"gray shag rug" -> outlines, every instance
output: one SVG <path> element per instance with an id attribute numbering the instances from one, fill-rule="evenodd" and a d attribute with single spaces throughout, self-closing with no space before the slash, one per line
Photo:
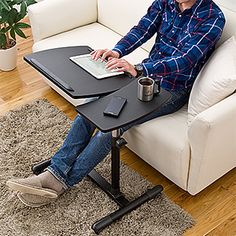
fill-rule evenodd
<path id="1" fill-rule="evenodd" d="M 57 200 L 51 204 L 40 208 L 31 208 L 24 205 L 18 200 L 15 193 L 10 191 L 5 184 L 8 179 L 14 177 L 26 177 L 32 174 L 30 169 L 32 164 L 42 160 L 50 158 L 53 154 L 61 145 L 69 129 L 71 122 L 65 115 L 54 106 L 47 101 L 42 99 L 10 112 L 0 118 L 0 236 L 72 236 L 74 235 L 79 236 L 96 235 L 91 228 L 92 223 L 109 213 L 117 209 L 117 205 L 111 201 L 108 197 L 87 178 L 72 189 L 64 194 Z M 100 235 L 130 235 L 149 236 L 166 235 L 164 236 L 180 235 L 194 224 L 192 217 L 177 205 L 172 202 L 163 194 L 162 194 L 124 217 L 101 232 Z M 121 171 L 121 181 L 122 191 L 126 194 L 127 198 L 131 199 L 143 193 L 151 184 L 127 166 L 122 164 Z M 110 171 L 110 159 L 109 156 L 96 168 L 105 177 L 109 179 Z"/>

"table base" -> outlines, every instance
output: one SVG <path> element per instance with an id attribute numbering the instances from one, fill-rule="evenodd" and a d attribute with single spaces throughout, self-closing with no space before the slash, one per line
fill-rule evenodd
<path id="1" fill-rule="evenodd" d="M 87 175 L 92 179 L 93 183 L 94 182 L 112 199 L 121 207 L 119 209 L 113 212 L 97 221 L 92 225 L 92 229 L 94 230 L 96 234 L 98 234 L 105 228 L 126 214 L 134 210 L 146 202 L 152 199 L 162 192 L 164 188 L 160 185 L 158 185 L 148 190 L 143 194 L 137 198 L 131 201 L 128 201 L 121 192 L 116 192 L 115 194 L 113 188 L 112 190 L 112 185 L 105 180 L 101 175 L 94 170 Z"/>
<path id="2" fill-rule="evenodd" d="M 111 184 L 104 178 L 95 170 L 92 170 L 88 175 L 88 177 L 102 189 L 112 200 L 118 204 L 119 209 L 111 213 L 97 221 L 92 225 L 92 228 L 97 235 L 105 228 L 110 225 L 115 221 L 119 219 L 126 214 L 132 211 L 140 206 L 144 203 L 154 198 L 163 191 L 163 188 L 160 184 L 148 190 L 143 194 L 130 202 L 123 194 L 120 190 L 120 148 L 127 143 L 123 138 L 120 137 L 120 132 L 121 131 L 117 130 L 112 132 L 112 151 L 111 160 L 112 158 L 111 165 L 111 180 L 112 178 Z M 34 174 L 38 175 L 46 168 L 50 165 L 50 160 L 46 160 L 32 166 L 32 170 Z"/>

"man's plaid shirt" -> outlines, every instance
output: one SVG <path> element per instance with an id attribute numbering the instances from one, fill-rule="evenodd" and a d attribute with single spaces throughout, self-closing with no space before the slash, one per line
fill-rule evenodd
<path id="1" fill-rule="evenodd" d="M 182 12 L 179 10 L 178 3 L 174 0 L 156 0 L 149 8 L 147 14 L 139 21 L 138 25 L 133 27 L 128 34 L 117 43 L 113 50 L 118 51 L 121 57 L 130 53 L 148 40 L 157 32 L 155 44 L 150 52 L 149 57 L 143 60 L 144 75 L 161 81 L 161 87 L 170 90 L 185 88 L 191 88 L 196 77 L 203 65 L 209 57 L 214 49 L 216 43 L 220 38 L 225 23 L 225 19 L 223 14 L 217 5 L 211 0 L 197 0 L 193 7 Z"/>

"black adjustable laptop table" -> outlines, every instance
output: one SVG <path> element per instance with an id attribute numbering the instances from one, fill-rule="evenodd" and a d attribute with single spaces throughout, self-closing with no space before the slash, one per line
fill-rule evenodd
<path id="1" fill-rule="evenodd" d="M 120 147 L 126 144 L 126 141 L 121 136 L 120 128 L 133 122 L 145 116 L 161 107 L 171 96 L 169 92 L 162 90 L 160 94 L 154 97 L 153 101 L 147 102 L 143 102 L 137 99 L 137 90 L 138 84 L 136 80 L 123 88 L 107 96 L 88 104 L 82 105 L 77 107 L 77 111 L 83 116 L 91 122 L 99 129 L 104 132 L 112 131 L 112 141 L 111 184 L 106 181 L 101 175 L 94 170 L 90 172 L 88 176 L 103 190 L 121 207 L 116 211 L 106 216 L 94 223 L 92 227 L 97 234 L 103 229 L 127 213 L 133 210 L 160 193 L 163 189 L 163 187 L 159 185 L 154 187 L 133 201 L 129 202 L 121 192 L 120 189 Z M 102 113 L 113 96 L 118 96 L 126 98 L 127 102 L 120 115 L 118 118 L 110 117 Z"/>
<path id="2" fill-rule="evenodd" d="M 97 80 L 92 76 L 81 68 L 69 60 L 69 57 L 89 53 L 91 48 L 84 46 L 77 47 L 57 48 L 34 53 L 25 57 L 25 60 L 70 96 L 73 98 L 84 98 L 101 96 L 111 94 L 93 102 L 78 106 L 77 110 L 79 113 L 97 126 L 97 128 L 104 132 L 112 131 L 112 151 L 111 184 L 106 181 L 102 176 L 94 170 L 90 172 L 88 176 L 118 204 L 120 209 L 106 216 L 94 223 L 92 227 L 97 234 L 107 226 L 127 213 L 135 209 L 145 202 L 151 199 L 160 193 L 164 189 L 159 185 L 154 187 L 130 203 L 120 191 L 120 147 L 127 143 L 121 136 L 120 128 L 145 116 L 161 107 L 170 97 L 170 93 L 164 90 L 150 102 L 142 102 L 137 99 L 137 80 L 126 75 L 112 77 L 102 80 Z M 103 112 L 110 100 L 112 96 L 119 96 L 127 98 L 127 102 L 123 110 L 118 118 L 104 116 Z M 50 159 L 37 164 L 32 167 L 33 173 L 38 174 L 41 172 L 50 164 Z"/>
<path id="3" fill-rule="evenodd" d="M 83 69 L 74 63 L 69 59 L 70 57 L 89 53 L 93 50 L 87 46 L 75 46 L 73 47 L 65 47 L 46 50 L 38 52 L 28 55 L 24 57 L 25 61 L 28 63 L 41 73 L 48 79 L 70 96 L 74 99 L 96 97 L 98 97 L 109 94 L 125 86 L 135 79 L 125 75 L 121 75 L 100 80 L 98 80 Z"/>

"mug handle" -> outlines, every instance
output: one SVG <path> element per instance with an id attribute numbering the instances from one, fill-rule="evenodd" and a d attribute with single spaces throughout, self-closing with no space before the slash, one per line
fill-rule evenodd
<path id="1" fill-rule="evenodd" d="M 160 92 L 160 80 L 155 80 L 154 89 L 154 95 L 158 95 Z"/>

